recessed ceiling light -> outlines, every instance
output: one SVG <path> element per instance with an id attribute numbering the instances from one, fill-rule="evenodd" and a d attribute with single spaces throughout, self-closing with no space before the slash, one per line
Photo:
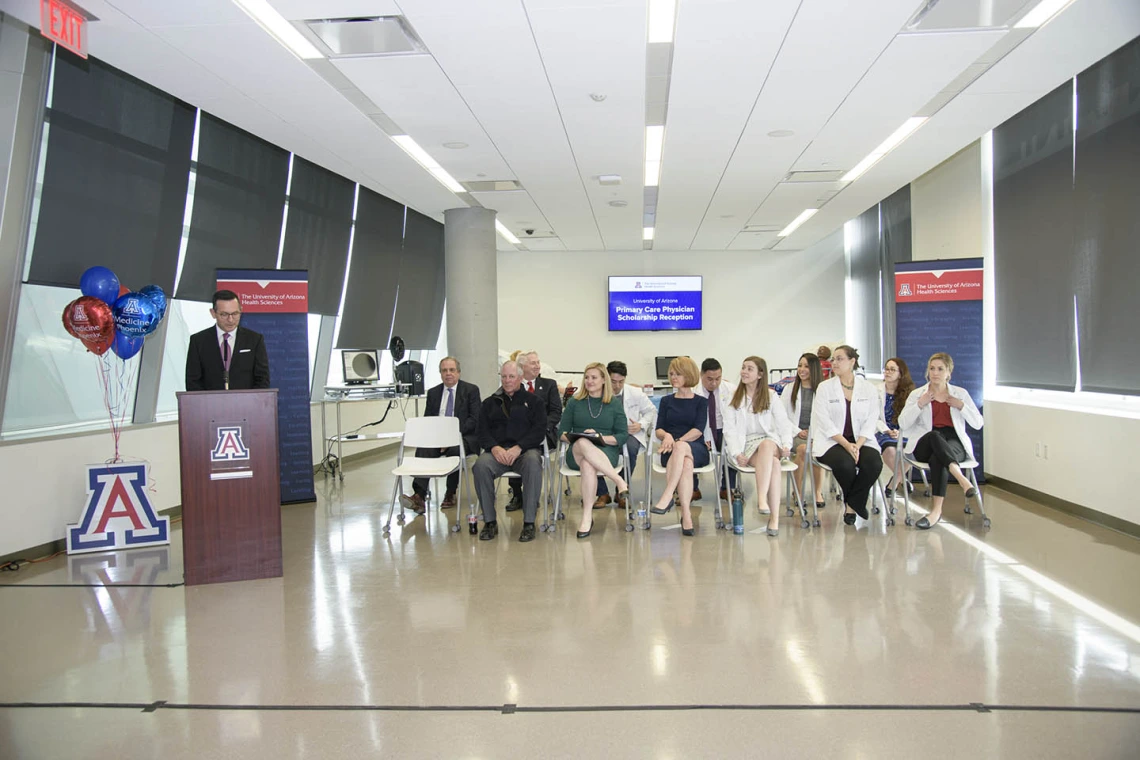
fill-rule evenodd
<path id="1" fill-rule="evenodd" d="M 841 182 L 853 182 L 901 143 L 927 121 L 927 117 L 911 117 L 890 136 L 852 169 L 842 176 Z"/>
<path id="2" fill-rule="evenodd" d="M 774 130 L 767 133 L 769 137 L 778 138 L 792 137 L 795 134 L 793 130 L 783 129 Z"/>
<path id="3" fill-rule="evenodd" d="M 1065 6 L 1071 1 L 1069 0 L 1043 0 L 1030 11 L 1015 24 L 1015 28 L 1035 28 L 1041 26 L 1055 15 Z"/>
<path id="4" fill-rule="evenodd" d="M 652 241 L 654 238 L 655 228 L 651 227 L 643 227 L 643 241 Z"/>
<path id="5" fill-rule="evenodd" d="M 647 42 L 652 43 L 673 42 L 676 10 L 676 0 L 650 0 L 648 11 L 648 29 Z"/>
<path id="6" fill-rule="evenodd" d="M 787 237 L 805 222 L 817 213 L 818 209 L 814 208 L 806 209 L 798 216 L 786 227 L 778 233 L 778 237 Z"/>
<path id="7" fill-rule="evenodd" d="M 448 142 L 442 143 L 443 147 L 450 149 L 457 150 L 464 149 L 469 147 L 467 143 L 459 141 Z"/>
<path id="8" fill-rule="evenodd" d="M 265 0 L 235 0 L 241 9 L 280 43 L 300 59 L 317 59 L 324 58 L 323 54 L 303 35 L 273 7 Z"/>
<path id="9" fill-rule="evenodd" d="M 466 192 L 465 188 L 461 185 L 448 173 L 420 146 L 409 135 L 395 135 L 390 138 L 438 180 L 442 184 L 450 191 L 456 193 Z"/>
<path id="10" fill-rule="evenodd" d="M 520 243 L 519 239 L 504 226 L 500 220 L 496 219 L 495 226 L 497 231 L 505 240 L 514 245 L 519 245 Z"/>
<path id="11" fill-rule="evenodd" d="M 607 202 L 609 206 L 617 208 L 624 208 L 628 206 L 628 202 L 624 200 L 611 200 Z"/>

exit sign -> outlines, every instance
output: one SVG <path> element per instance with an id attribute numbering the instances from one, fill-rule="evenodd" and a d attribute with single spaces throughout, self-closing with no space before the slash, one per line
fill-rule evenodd
<path id="1" fill-rule="evenodd" d="M 87 19 L 82 12 L 61 0 L 41 0 L 41 31 L 42 35 L 83 58 L 87 58 Z"/>

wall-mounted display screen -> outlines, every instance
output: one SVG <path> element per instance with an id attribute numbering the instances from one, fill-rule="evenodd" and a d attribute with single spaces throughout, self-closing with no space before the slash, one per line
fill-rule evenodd
<path id="1" fill-rule="evenodd" d="M 702 330 L 702 276 L 668 276 L 636 277 L 610 276 L 609 280 L 608 321 L 610 331 L 637 331 Z"/>

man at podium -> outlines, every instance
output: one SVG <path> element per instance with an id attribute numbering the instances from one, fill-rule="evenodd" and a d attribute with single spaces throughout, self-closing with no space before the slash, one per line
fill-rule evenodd
<path id="1" fill-rule="evenodd" d="M 237 294 L 229 290 L 219 290 L 213 296 L 210 313 L 217 324 L 191 336 L 187 356 L 185 383 L 187 391 L 237 390 L 270 387 L 269 363 L 263 335 L 240 326 L 241 304 Z"/>

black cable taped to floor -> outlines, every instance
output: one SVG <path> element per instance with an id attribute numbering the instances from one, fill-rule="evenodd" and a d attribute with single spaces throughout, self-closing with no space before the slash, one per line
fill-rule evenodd
<path id="1" fill-rule="evenodd" d="M 0 583 L 0 588 L 178 588 L 187 584 L 183 583 Z"/>
<path id="2" fill-rule="evenodd" d="M 530 707 L 513 704 L 487 705 L 358 705 L 312 704 L 242 705 L 232 704 L 180 703 L 159 700 L 150 702 L 0 702 L 0 709 L 74 709 L 78 708 L 138 710 L 147 713 L 167 710 L 301 712 L 492 712 L 506 715 L 526 713 L 650 712 L 705 711 L 737 711 L 778 712 L 782 711 L 941 712 L 971 712 L 981 714 L 996 712 L 1054 712 L 1120 714 L 1140 714 L 1140 707 L 1036 705 L 998 705 L 978 703 L 958 704 L 838 704 L 834 705 L 802 704 L 595 705 L 541 706 Z"/>

